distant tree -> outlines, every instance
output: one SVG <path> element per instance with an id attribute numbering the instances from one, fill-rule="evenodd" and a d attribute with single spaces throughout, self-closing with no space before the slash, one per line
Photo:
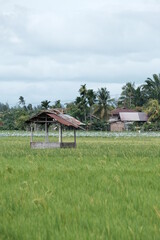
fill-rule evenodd
<path id="1" fill-rule="evenodd" d="M 80 107 L 78 107 L 78 102 L 74 101 L 76 102 L 67 103 L 66 106 L 66 112 L 70 115 L 80 120 L 81 121 L 85 120 L 84 119 L 84 117 L 83 112 L 82 112 Z"/>
<path id="2" fill-rule="evenodd" d="M 55 101 L 55 104 L 51 107 L 54 108 L 62 108 L 62 104 L 61 104 L 60 100 L 56 100 L 58 101 Z"/>
<path id="3" fill-rule="evenodd" d="M 42 109 L 46 109 L 50 108 L 50 104 L 49 106 L 50 102 L 51 101 L 45 100 L 41 102 L 41 105 Z"/>
<path id="4" fill-rule="evenodd" d="M 20 114 L 20 116 L 17 116 L 15 120 L 15 125 L 16 129 L 21 130 L 25 130 L 26 128 L 26 120 L 28 119 L 28 115 L 26 114 Z"/>
<path id="5" fill-rule="evenodd" d="M 93 90 L 94 89 L 88 89 L 86 94 L 87 98 L 87 100 L 89 107 L 89 115 L 90 121 L 91 123 L 91 118 L 93 111 L 93 105 L 95 104 L 97 95 L 96 94 Z"/>
<path id="6" fill-rule="evenodd" d="M 148 102 L 146 107 L 145 110 L 146 111 L 149 118 L 148 119 L 149 122 L 153 122 L 160 121 L 160 106 L 158 102 L 158 100 L 149 100 L 149 102 Z"/>
<path id="7" fill-rule="evenodd" d="M 126 83 L 122 88 L 122 90 L 121 95 L 119 99 L 119 104 L 123 105 L 123 107 L 127 108 L 131 108 L 134 103 L 135 95 L 135 84 L 130 82 Z"/>
<path id="8" fill-rule="evenodd" d="M 84 98 L 86 97 L 87 93 L 87 91 L 86 84 L 83 85 L 82 84 L 79 90 L 80 96 Z"/>
<path id="9" fill-rule="evenodd" d="M 146 101 L 145 98 L 143 90 L 142 92 L 142 87 L 140 86 L 139 88 L 138 86 L 136 90 L 135 88 L 133 103 L 135 107 L 142 107 Z"/>
<path id="10" fill-rule="evenodd" d="M 160 73 L 159 75 L 155 74 L 153 74 L 153 79 L 149 78 L 146 79 L 148 80 L 146 80 L 144 85 L 142 87 L 145 98 L 145 99 L 149 100 L 150 99 L 154 99 L 158 100 L 159 104 L 160 102 Z"/>
<path id="11" fill-rule="evenodd" d="M 94 115 L 95 114 L 100 117 L 100 118 L 104 120 L 108 119 L 109 115 L 110 106 L 109 103 L 111 99 L 110 100 L 110 95 L 109 91 L 105 88 L 100 88 L 102 89 L 98 89 L 97 95 L 97 99 L 98 99 L 97 105 L 94 111 Z"/>
<path id="12" fill-rule="evenodd" d="M 29 111 L 33 111 L 33 109 L 32 104 L 28 104 L 27 109 Z"/>
<path id="13" fill-rule="evenodd" d="M 25 105 L 25 101 L 23 96 L 20 96 L 19 99 L 19 105 L 24 107 Z"/>
<path id="14" fill-rule="evenodd" d="M 79 106 L 79 110 L 80 108 L 83 116 L 83 119 L 82 120 L 86 122 L 87 120 L 87 114 L 88 110 L 87 101 L 87 91 L 86 84 L 83 85 L 82 84 L 79 90 L 80 96 L 76 98 L 75 104 L 76 102 L 77 106 L 78 108 Z"/>
<path id="15" fill-rule="evenodd" d="M 88 117 L 89 117 L 91 122 L 91 115 L 93 110 L 92 108 L 95 102 L 96 98 L 96 94 L 92 89 L 88 89 L 87 91 L 86 84 L 83 85 L 82 84 L 79 90 L 79 93 L 80 95 L 76 97 L 75 101 L 71 103 L 67 104 L 66 103 L 67 112 L 73 116 L 79 119 L 80 121 L 88 123 L 87 122 Z"/>
<path id="16" fill-rule="evenodd" d="M 14 130 L 16 129 L 15 124 L 15 114 L 13 110 L 12 110 L 5 112 L 2 116 L 2 120 L 3 124 L 2 129 L 5 130 Z"/>
<path id="17" fill-rule="evenodd" d="M 74 107 L 75 105 L 74 111 L 75 109 L 74 113 L 75 117 L 77 117 L 80 121 L 84 122 L 85 121 L 86 123 L 87 117 L 87 103 L 85 99 L 79 96 L 77 97 L 76 98 L 74 102 Z M 73 110 L 73 106 L 72 104 L 72 108 Z"/>
<path id="18" fill-rule="evenodd" d="M 9 106 L 7 102 L 6 104 L 0 103 L 0 112 L 8 111 L 9 110 Z"/>

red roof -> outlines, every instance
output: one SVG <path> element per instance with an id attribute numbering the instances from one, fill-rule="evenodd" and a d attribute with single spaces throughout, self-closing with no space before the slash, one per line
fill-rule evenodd
<path id="1" fill-rule="evenodd" d="M 41 124 L 45 123 L 46 121 L 52 123 L 52 122 L 59 123 L 66 126 L 71 127 L 69 126 L 76 128 L 80 128 L 80 125 L 85 125 L 79 121 L 71 116 L 66 114 L 64 114 L 56 109 L 51 109 L 53 110 L 48 110 L 42 111 L 36 115 L 30 118 L 27 122 L 28 123 L 35 122 Z"/>

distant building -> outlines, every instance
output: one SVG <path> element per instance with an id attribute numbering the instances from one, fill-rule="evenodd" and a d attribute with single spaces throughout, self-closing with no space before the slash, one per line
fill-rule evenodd
<path id="1" fill-rule="evenodd" d="M 137 112 L 134 110 L 122 108 L 124 109 L 120 109 L 120 108 L 112 111 L 111 114 L 109 121 L 110 125 L 110 131 L 121 131 L 128 130 L 128 125 L 133 124 L 135 122 L 147 122 L 148 118 L 146 113 L 142 112 Z"/>

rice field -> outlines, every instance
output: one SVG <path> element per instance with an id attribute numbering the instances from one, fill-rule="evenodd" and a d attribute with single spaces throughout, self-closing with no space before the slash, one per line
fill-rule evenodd
<path id="1" fill-rule="evenodd" d="M 31 150 L 29 146 L 30 136 L 11 132 L 7 136 L 1 131 L 0 144 L 0 240 L 15 239 L 26 240 L 71 239 L 119 239 L 125 240 L 132 239 L 160 239 L 160 140 L 159 136 L 128 135 L 96 136 L 79 136 L 77 140 L 77 149 L 61 149 Z M 72 139 L 66 132 L 65 139 L 68 140 Z M 42 136 L 37 135 L 40 139 Z"/>

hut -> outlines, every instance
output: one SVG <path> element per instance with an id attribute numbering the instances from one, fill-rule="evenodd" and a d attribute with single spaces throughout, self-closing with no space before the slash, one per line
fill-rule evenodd
<path id="1" fill-rule="evenodd" d="M 82 126 L 84 124 L 69 115 L 63 113 L 56 109 L 51 109 L 53 110 L 45 110 L 35 115 L 25 122 L 31 125 L 31 139 L 30 144 L 31 148 L 37 149 L 40 148 L 75 148 L 76 146 L 76 130 L 80 128 L 83 129 Z M 45 141 L 43 142 L 34 142 L 33 139 L 33 125 L 37 124 L 44 125 L 45 131 Z M 59 129 L 59 142 L 49 142 L 49 133 L 48 135 L 49 126 L 53 124 L 55 124 Z M 74 141 L 72 142 L 63 142 L 62 133 L 63 128 L 68 128 L 73 130 L 74 132 Z"/>
<path id="2" fill-rule="evenodd" d="M 121 131 L 128 130 L 128 126 L 134 123 L 135 122 L 142 123 L 147 122 L 148 118 L 146 113 L 142 112 L 137 112 L 133 110 L 121 109 L 117 109 L 112 112 L 112 115 L 109 120 L 110 126 L 110 131 Z"/>

